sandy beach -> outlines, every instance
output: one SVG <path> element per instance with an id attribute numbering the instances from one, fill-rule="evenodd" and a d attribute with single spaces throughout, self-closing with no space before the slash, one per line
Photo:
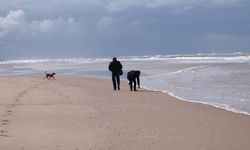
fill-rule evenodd
<path id="1" fill-rule="evenodd" d="M 22 77 L 0 77 L 0 150 L 148 150 L 245 150 L 250 148 L 250 116 L 231 112 L 210 106 L 194 103 L 181 101 L 164 93 L 141 89 L 137 92 L 130 92 L 126 81 L 122 81 L 121 91 L 113 91 L 110 79 L 71 77 L 59 77 L 55 80 L 43 80 L 42 78 Z"/>

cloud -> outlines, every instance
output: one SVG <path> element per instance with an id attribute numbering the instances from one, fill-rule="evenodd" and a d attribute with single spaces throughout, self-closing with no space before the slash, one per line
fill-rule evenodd
<path id="1" fill-rule="evenodd" d="M 17 10 L 15 11 L 9 11 L 9 13 L 4 17 L 0 17 L 0 38 L 4 38 L 10 36 L 16 36 L 16 34 L 23 37 L 24 36 L 28 37 L 29 36 L 35 37 L 39 35 L 40 34 L 46 34 L 47 38 L 57 34 L 57 36 L 60 35 L 66 35 L 70 37 L 70 36 L 75 35 L 80 32 L 81 24 L 76 22 L 73 18 L 69 18 L 65 19 L 61 17 L 59 17 L 56 19 L 48 19 L 38 20 L 28 21 L 28 20 L 24 11 L 22 10 Z"/>
<path id="2" fill-rule="evenodd" d="M 33 21 L 27 26 L 29 27 L 27 31 L 29 33 L 33 36 L 37 36 L 43 34 L 41 35 L 46 35 L 46 37 L 49 37 L 54 36 L 59 38 L 60 36 L 69 37 L 78 36 L 81 31 L 81 24 L 76 22 L 73 18 L 71 18 L 65 19 L 61 17 L 58 18 L 54 20 L 46 19 L 45 19 L 41 21 Z"/>
<path id="3" fill-rule="evenodd" d="M 0 0 L 0 51 L 4 50 L 11 55 L 15 54 L 12 50 L 20 51 L 20 49 L 31 52 L 36 50 L 39 55 L 45 50 L 50 51 L 56 55 L 68 50 L 68 54 L 76 55 L 81 54 L 95 54 L 99 55 L 124 54 L 151 52 L 156 53 L 160 52 L 164 53 L 166 49 L 176 50 L 177 49 L 203 49 L 217 46 L 222 49 L 224 47 L 228 49 L 227 42 L 233 43 L 230 37 L 220 35 L 225 35 L 238 36 L 238 39 L 247 39 L 243 37 L 250 34 L 248 15 L 250 11 L 249 7 L 250 2 L 246 0 L 69 0 L 44 0 L 40 1 L 28 0 L 9 1 L 11 0 Z M 236 45 L 242 45 L 242 47 L 249 47 L 249 43 L 244 40 L 235 40 Z M 200 40 L 204 38 L 203 42 L 196 42 Z M 206 37 L 212 33 L 215 35 Z M 209 44 L 205 43 L 210 40 Z M 221 42 L 223 44 L 216 44 Z"/>
<path id="4" fill-rule="evenodd" d="M 194 6 L 186 6 L 182 8 L 175 9 L 172 11 L 170 12 L 175 13 L 182 13 L 188 11 L 189 11 L 195 8 Z"/>
<path id="5" fill-rule="evenodd" d="M 65 8 L 63 9 L 88 9 L 89 7 L 98 8 L 103 8 L 110 12 L 124 11 L 130 8 L 137 7 L 141 7 L 153 9 L 161 7 L 179 8 L 183 8 L 187 6 L 198 6 L 207 7 L 230 6 L 239 4 L 246 0 L 70 0 L 72 1 L 64 0 L 54 0 L 52 1 L 48 0 L 38 1 L 28 0 L 24 0 L 12 1 L 2 0 L 0 3 L 1 7 L 19 8 L 28 9 L 30 8 L 46 10 L 48 9 L 53 10 Z"/>
<path id="6" fill-rule="evenodd" d="M 150 8 L 168 7 L 179 8 L 183 8 L 191 6 L 211 7 L 226 6 L 230 6 L 238 4 L 243 1 L 241 0 L 207 0 L 151 0 L 145 5 Z"/>
<path id="7" fill-rule="evenodd" d="M 140 6 L 143 5 L 143 1 L 139 0 L 133 0 L 135 1 L 127 0 L 110 0 L 105 6 L 108 11 L 112 12 L 121 11 L 125 10 L 130 7 Z"/>
<path id="8" fill-rule="evenodd" d="M 12 32 L 13 31 L 18 30 L 19 27 L 21 29 L 25 23 L 25 14 L 22 10 L 18 10 L 16 11 L 9 11 L 9 14 L 5 17 L 0 17 L 0 38 L 2 38 L 8 35 L 8 33 Z"/>
<path id="9" fill-rule="evenodd" d="M 111 26 L 113 26 L 111 25 L 115 22 L 115 18 L 111 17 L 103 17 L 103 19 L 102 17 L 97 25 L 98 30 L 99 29 L 103 29 L 108 28 Z"/>
<path id="10" fill-rule="evenodd" d="M 243 0 L 199 0 L 108 0 L 106 6 L 104 7 L 106 7 L 108 11 L 123 11 L 131 7 L 141 7 L 155 9 L 161 7 L 178 8 L 178 9 L 182 8 L 186 8 L 190 6 L 197 6 L 208 7 L 229 6 L 236 5 L 243 1 Z"/>
<path id="11" fill-rule="evenodd" d="M 19 10 L 15 11 L 10 11 L 8 15 L 5 17 L 0 17 L 0 26 L 2 29 L 6 29 L 15 27 L 23 23 L 25 19 L 25 15 L 23 11 L 22 10 Z"/>

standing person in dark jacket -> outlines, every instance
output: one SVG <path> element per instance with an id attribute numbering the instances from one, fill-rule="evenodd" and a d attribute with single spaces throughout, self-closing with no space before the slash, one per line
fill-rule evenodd
<path id="1" fill-rule="evenodd" d="M 120 74 L 121 76 L 120 72 L 122 71 L 122 64 L 118 61 L 117 61 L 116 57 L 114 57 L 112 62 L 110 62 L 109 67 L 109 69 L 112 73 L 112 79 L 113 85 L 113 89 L 116 90 L 116 86 L 119 91 L 120 89 Z"/>
<path id="2" fill-rule="evenodd" d="M 134 91 L 138 91 L 136 89 L 136 80 L 139 88 L 140 88 L 140 74 L 141 74 L 140 70 L 131 70 L 133 71 L 129 71 L 127 74 L 127 79 L 129 80 L 130 90 L 131 91 L 132 91 L 134 87 Z"/>

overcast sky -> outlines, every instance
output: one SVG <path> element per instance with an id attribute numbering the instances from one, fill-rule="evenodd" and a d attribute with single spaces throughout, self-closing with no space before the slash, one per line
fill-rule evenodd
<path id="1" fill-rule="evenodd" d="M 245 52 L 250 52 L 250 0 L 0 0 L 0 59 L 9 58 L 15 58 L 70 57 L 99 57 L 131 55 L 179 54 L 184 53 L 208 53 L 215 52 L 219 53 L 240 51 Z"/>

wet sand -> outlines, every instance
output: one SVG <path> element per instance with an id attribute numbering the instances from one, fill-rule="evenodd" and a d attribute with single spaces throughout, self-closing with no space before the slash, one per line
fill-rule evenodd
<path id="1" fill-rule="evenodd" d="M 225 150 L 240 150 L 249 149 L 250 145 L 250 116 L 231 112 L 210 106 L 194 103 L 182 101 L 163 93 L 140 89 L 136 92 L 130 92 L 126 81 L 122 81 L 121 91 L 113 91 L 111 81 L 111 79 L 64 77 L 59 77 L 55 80 L 43 80 L 42 78 L 20 77 L 0 77 L 0 149 L 3 150 L 147 150 Z"/>

